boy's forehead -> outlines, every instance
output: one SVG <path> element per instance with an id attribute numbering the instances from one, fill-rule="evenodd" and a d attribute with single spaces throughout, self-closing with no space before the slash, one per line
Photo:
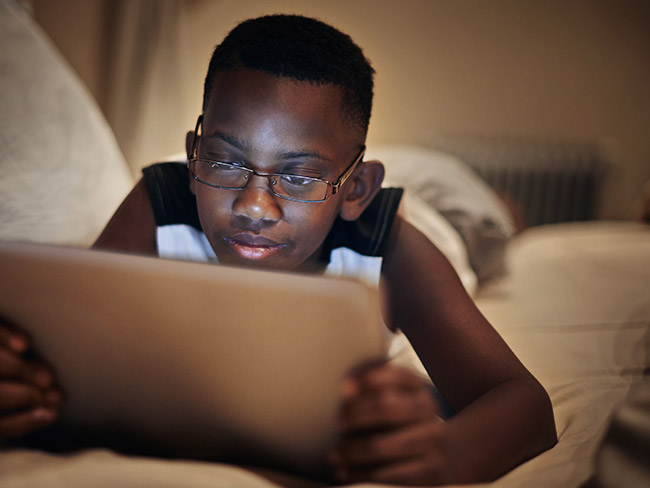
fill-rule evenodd
<path id="1" fill-rule="evenodd" d="M 293 122 L 306 130 L 318 130 L 336 137 L 347 139 L 355 145 L 363 145 L 365 137 L 360 128 L 347 117 L 343 105 L 343 88 L 332 84 L 306 82 L 279 76 L 256 70 L 239 68 L 216 73 L 204 115 L 207 126 L 212 121 L 239 121 L 247 117 L 258 120 L 271 113 L 283 113 L 285 121 Z"/>
<path id="2" fill-rule="evenodd" d="M 330 97 L 335 96 L 340 99 L 343 90 L 340 86 L 329 83 L 319 83 L 307 81 L 302 81 L 294 78 L 282 76 L 260 70 L 239 67 L 220 71 L 215 73 L 210 98 L 221 96 L 224 90 L 228 91 L 235 87 L 242 91 L 250 91 L 252 96 L 261 85 L 274 85 L 278 87 L 283 87 L 289 90 L 293 87 L 297 91 L 302 92 L 302 96 L 309 97 L 327 96 Z"/>

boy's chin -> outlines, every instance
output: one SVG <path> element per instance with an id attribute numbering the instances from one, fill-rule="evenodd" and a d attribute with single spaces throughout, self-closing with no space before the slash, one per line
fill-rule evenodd
<path id="1" fill-rule="evenodd" d="M 292 271 L 310 273 L 322 272 L 324 269 L 324 264 L 309 259 L 302 261 L 296 260 L 280 259 L 276 256 L 265 258 L 261 258 L 257 256 L 253 259 L 236 256 L 219 257 L 219 263 L 224 265 L 237 267 L 250 268 L 287 272 Z"/>
<path id="2" fill-rule="evenodd" d="M 253 268 L 282 271 L 289 271 L 299 266 L 299 264 L 291 263 L 286 260 L 271 256 L 265 256 L 263 252 L 258 254 L 254 254 L 250 257 L 241 256 L 237 255 L 219 256 L 219 263 L 224 265 L 238 267 Z"/>

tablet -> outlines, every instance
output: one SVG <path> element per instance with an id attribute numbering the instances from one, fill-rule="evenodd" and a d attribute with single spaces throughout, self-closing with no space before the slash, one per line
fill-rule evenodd
<path id="1" fill-rule="evenodd" d="M 0 242 L 0 315 L 28 331 L 39 354 L 54 366 L 66 396 L 62 414 L 63 422 L 81 430 L 114 434 L 158 446 L 174 456 L 220 459 L 233 456 L 303 472 L 319 470 L 325 462 L 325 454 L 335 440 L 335 422 L 341 379 L 355 366 L 384 357 L 386 338 L 379 312 L 376 290 L 348 279 L 246 269 L 46 245 Z"/>

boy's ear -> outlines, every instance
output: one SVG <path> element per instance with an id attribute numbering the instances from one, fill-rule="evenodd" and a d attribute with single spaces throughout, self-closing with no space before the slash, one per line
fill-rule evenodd
<path id="1" fill-rule="evenodd" d="M 380 161 L 364 161 L 358 167 L 348 181 L 349 189 L 344 198 L 339 214 L 342 219 L 349 221 L 357 220 L 379 191 L 384 178 L 385 171 L 384 166 Z"/>

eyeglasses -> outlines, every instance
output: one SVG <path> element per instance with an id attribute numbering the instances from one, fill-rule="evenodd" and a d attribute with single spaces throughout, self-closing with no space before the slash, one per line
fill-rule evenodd
<path id="1" fill-rule="evenodd" d="M 363 157 L 365 152 L 364 145 L 356 157 L 338 178 L 333 181 L 328 181 L 324 179 L 291 174 L 259 172 L 249 168 L 235 164 L 196 157 L 197 153 L 196 145 L 202 125 L 203 114 L 197 120 L 192 146 L 190 163 L 194 180 L 211 187 L 229 190 L 241 190 L 245 188 L 253 176 L 267 177 L 272 194 L 287 200 L 306 203 L 313 203 L 325 201 L 329 196 L 337 193 L 340 188 L 350 176 Z"/>

